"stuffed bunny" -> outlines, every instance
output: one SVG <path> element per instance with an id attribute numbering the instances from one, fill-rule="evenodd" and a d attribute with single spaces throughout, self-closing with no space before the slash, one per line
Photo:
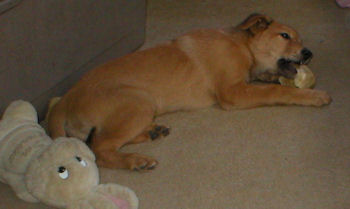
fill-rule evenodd
<path id="1" fill-rule="evenodd" d="M 0 181 L 9 184 L 20 199 L 30 202 L 41 202 L 55 207 L 73 209 L 138 209 L 138 200 L 134 192 L 128 188 L 115 184 L 99 184 L 99 178 L 98 169 L 95 163 L 95 156 L 83 142 L 77 139 L 62 137 L 53 141 L 46 135 L 45 131 L 38 123 L 36 110 L 30 103 L 23 101 L 16 101 L 11 103 L 4 113 L 0 125 Z"/>

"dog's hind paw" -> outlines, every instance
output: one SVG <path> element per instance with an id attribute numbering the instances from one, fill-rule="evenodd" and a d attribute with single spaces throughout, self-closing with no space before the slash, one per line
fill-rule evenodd
<path id="1" fill-rule="evenodd" d="M 138 154 L 134 153 L 136 154 L 132 154 L 126 158 L 127 163 L 128 162 L 130 170 L 139 171 L 153 170 L 158 164 L 158 161 L 150 157 Z"/>
<path id="2" fill-rule="evenodd" d="M 154 125 L 151 130 L 148 131 L 148 134 L 151 139 L 152 140 L 153 140 L 163 137 L 168 136 L 170 133 L 170 128 L 169 128 L 165 126 L 159 125 Z"/>

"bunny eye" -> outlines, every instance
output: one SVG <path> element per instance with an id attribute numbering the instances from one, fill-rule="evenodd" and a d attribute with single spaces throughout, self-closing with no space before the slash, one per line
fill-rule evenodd
<path id="1" fill-rule="evenodd" d="M 69 173 L 67 169 L 65 167 L 61 166 L 57 169 L 59 170 L 56 172 L 60 173 L 58 174 L 60 178 L 65 179 L 67 179 L 69 175 Z"/>
<path id="2" fill-rule="evenodd" d="M 84 167 L 88 166 L 87 165 L 87 163 L 84 159 L 83 161 L 82 158 L 78 156 L 75 157 L 80 164 Z"/>

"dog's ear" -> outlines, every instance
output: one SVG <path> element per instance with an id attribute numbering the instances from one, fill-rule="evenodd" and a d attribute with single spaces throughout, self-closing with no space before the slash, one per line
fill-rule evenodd
<path id="1" fill-rule="evenodd" d="M 252 35 L 254 35 L 268 28 L 268 26 L 272 23 L 273 19 L 265 15 L 254 13 L 249 16 L 240 24 L 238 26 L 239 29 L 244 30 L 248 32 Z"/>

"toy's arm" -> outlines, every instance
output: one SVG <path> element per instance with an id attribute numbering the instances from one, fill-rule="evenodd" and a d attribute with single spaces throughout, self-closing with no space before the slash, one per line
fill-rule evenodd
<path id="1" fill-rule="evenodd" d="M 38 122 L 37 115 L 37 113 L 33 106 L 28 102 L 21 100 L 17 100 L 15 101 L 14 101 L 8 106 L 3 114 L 2 119 L 8 119 L 27 120 L 32 121 L 36 123 Z"/>

